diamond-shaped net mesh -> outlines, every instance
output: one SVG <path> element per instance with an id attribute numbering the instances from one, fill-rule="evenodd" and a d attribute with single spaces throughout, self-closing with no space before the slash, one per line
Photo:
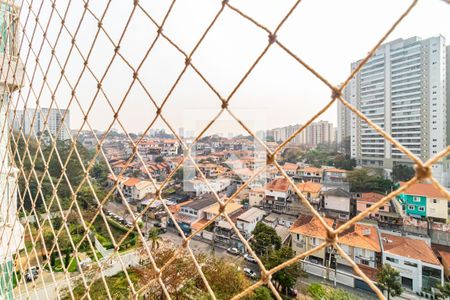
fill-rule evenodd
<path id="1" fill-rule="evenodd" d="M 117 19 L 114 34 L 105 27 L 113 0 L 94 4 L 84 0 L 54 1 L 24 0 L 17 2 L 1 0 L 1 86 L 2 91 L 1 136 L 2 248 L 2 295 L 10 298 L 14 294 L 23 298 L 78 298 L 73 292 L 81 288 L 83 297 L 91 299 L 92 289 L 101 289 L 104 298 L 115 299 L 108 277 L 109 266 L 114 265 L 123 271 L 130 298 L 137 298 L 157 289 L 169 299 L 174 297 L 174 279 L 166 276 L 183 252 L 182 264 L 186 276 L 197 272 L 206 292 L 213 299 L 217 298 L 205 274 L 205 261 L 194 254 L 190 245 L 194 237 L 220 218 L 227 222 L 261 269 L 261 278 L 235 295 L 235 299 L 246 297 L 260 286 L 267 285 L 277 298 L 282 299 L 271 280 L 273 274 L 326 247 L 334 247 L 379 297 L 384 298 L 379 289 L 337 243 L 340 234 L 375 211 L 419 180 L 428 179 L 449 199 L 449 194 L 432 175 L 431 166 L 450 153 L 450 146 L 428 161 L 423 162 L 347 101 L 343 96 L 343 90 L 391 33 L 414 8 L 417 1 L 411 3 L 341 85 L 334 85 L 290 49 L 277 37 L 277 33 L 298 8 L 301 1 L 295 1 L 273 31 L 227 1 L 223 0 L 215 15 L 207 23 L 195 45 L 188 52 L 163 31 L 177 1 L 170 1 L 163 16 L 154 16 L 142 1 L 121 1 L 122 13 Z M 404 185 L 336 229 L 331 228 L 300 191 L 275 158 L 289 142 L 332 106 L 339 101 L 414 162 L 416 175 Z M 272 151 L 229 106 L 234 96 L 271 47 L 278 47 L 287 56 L 318 78 L 331 91 L 331 99 L 323 108 Z M 304 206 L 319 219 L 328 234 L 325 242 L 271 269 L 266 269 L 236 225 L 225 208 L 269 166 L 274 166 L 285 177 Z M 195 145 L 223 113 L 229 113 L 267 152 L 267 165 L 258 169 L 232 196 L 223 198 L 214 191 L 192 154 Z M 235 14 L 267 35 L 267 44 L 228 95 L 223 95 L 195 63 L 195 53 L 225 11 Z M 186 237 L 162 195 L 186 161 L 190 162 L 211 191 L 219 206 L 218 213 Z M 193 71 L 217 98 L 218 113 L 188 146 L 165 115 L 174 91 L 188 71 Z M 177 139 L 184 151 L 181 159 L 162 181 L 157 181 L 138 149 L 157 121 L 163 123 Z M 159 42 L 165 42 L 185 63 L 159 103 L 153 97 L 146 73 L 140 70 L 150 60 Z M 155 201 L 160 201 L 184 242 L 174 251 L 156 252 L 138 222 Z M 138 213 L 134 213 L 127 200 L 121 178 L 134 162 L 138 162 L 151 182 L 155 197 Z M 138 137 L 132 134 L 120 117 L 121 113 L 130 104 L 129 95 L 138 87 L 155 110 Z M 113 166 L 107 159 L 103 144 L 115 128 L 124 131 L 132 150 L 124 163 Z M 105 204 L 114 197 L 122 200 L 126 213 L 133 220 L 126 231 L 119 232 L 105 212 Z M 137 15 L 154 35 L 147 41 L 127 41 L 127 33 L 134 28 L 133 22 Z M 147 268 L 139 275 L 147 280 L 146 284 L 136 285 L 136 272 L 129 269 L 130 257 L 137 253 L 146 260 Z M 67 120 L 70 109 L 80 110 L 83 120 L 79 130 L 69 130 Z M 112 183 L 99 191 L 97 184 L 100 161 L 104 162 Z M 124 92 L 119 93 L 106 83 L 117 69 L 124 72 L 120 85 Z M 91 124 L 94 117 L 107 119 L 108 126 L 100 136 Z M 84 134 L 90 134 L 93 147 L 88 154 L 77 140 Z M 109 250 L 100 253 L 98 230 L 110 241 Z M 128 58 L 134 42 L 142 51 L 141 59 Z M 92 68 L 92 61 L 102 57 L 103 68 Z M 44 276 L 33 277 L 34 266 L 46 271 Z M 98 54 L 98 43 L 109 44 L 108 50 Z M 95 105 L 102 102 L 109 110 L 98 112 Z M 91 91 L 85 92 L 86 82 L 90 83 Z M 134 250 L 122 251 L 132 245 Z M 78 42 L 82 32 L 83 43 Z"/>

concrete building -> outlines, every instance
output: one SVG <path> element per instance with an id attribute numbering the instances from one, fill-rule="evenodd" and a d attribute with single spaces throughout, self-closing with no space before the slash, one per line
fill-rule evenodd
<path id="1" fill-rule="evenodd" d="M 445 39 L 442 35 L 425 39 L 414 37 L 406 39 L 398 39 L 382 45 L 346 88 L 345 94 L 348 101 L 413 153 L 425 161 L 436 154 L 446 146 L 447 129 L 446 70 L 446 54 Z M 368 125 L 352 114 L 350 118 L 351 155 L 360 165 L 381 168 L 389 175 L 395 163 L 411 164 L 411 160 L 387 141 Z M 438 178 L 442 172 L 442 165 L 433 165 L 433 173 Z M 359 61 L 352 63 L 351 68 L 355 69 Z"/>
<path id="2" fill-rule="evenodd" d="M 351 123 L 352 125 L 351 119 L 354 115 L 348 108 L 339 101 L 337 103 L 337 124 L 336 141 L 338 145 L 338 149 L 346 154 L 350 154 L 350 147 L 351 127 Z M 350 88 L 346 87 L 343 92 L 343 96 L 345 100 L 350 101 L 351 97 Z"/>
<path id="3" fill-rule="evenodd" d="M 1 229 L 0 250 L 0 299 L 13 299 L 13 273 L 15 269 L 13 256 L 24 248 L 24 230 L 18 218 L 17 209 L 17 195 L 18 191 L 17 176 L 19 170 L 14 167 L 14 162 L 9 161 L 8 145 L 9 143 L 9 130 L 5 130 L 5 133 L 1 135 L 0 144 L 0 160 L 2 164 L 0 171 L 0 225 Z M 2 33 L 0 43 L 0 61 L 4 62 L 0 76 L 0 122 L 1 126 L 7 129 L 10 127 L 9 120 L 9 108 L 16 104 L 9 102 L 13 99 L 11 94 L 24 86 L 24 66 L 17 57 L 18 48 L 17 47 L 18 33 L 17 29 L 18 15 L 20 7 L 16 6 L 9 1 L 0 1 L 0 28 Z"/>
<path id="4" fill-rule="evenodd" d="M 13 130 L 17 131 L 21 130 L 24 134 L 38 137 L 42 134 L 49 132 L 52 136 L 58 140 L 69 140 L 71 136 L 70 133 L 70 111 L 65 109 L 47 108 L 33 109 L 29 108 L 25 110 L 17 110 L 15 117 L 13 112 L 10 113 L 11 121 L 13 126 Z"/>
<path id="5" fill-rule="evenodd" d="M 442 285 L 444 281 L 444 275 L 443 268 L 433 251 L 426 241 L 412 238 L 395 235 L 392 233 L 381 233 L 381 237 L 383 249 L 383 263 L 389 264 L 400 272 L 401 283 L 405 289 L 415 292 L 419 292 L 423 289 L 434 287 L 438 285 Z"/>
<path id="6" fill-rule="evenodd" d="M 438 190 L 433 184 L 425 183 L 416 183 L 405 190 L 399 195 L 398 200 L 402 205 L 404 211 L 409 216 L 420 219 L 431 219 L 435 221 L 446 223 L 449 221 L 448 214 L 448 202 L 445 195 Z M 406 183 L 400 183 L 401 187 Z"/>
<path id="7" fill-rule="evenodd" d="M 304 145 L 310 147 L 314 147 L 320 144 L 330 144 L 336 141 L 336 128 L 333 127 L 333 124 L 327 121 L 319 121 L 312 123 L 292 139 L 291 144 L 298 145 Z M 284 141 L 297 131 L 302 125 L 297 124 L 273 129 L 267 131 L 267 137 L 272 138 L 276 142 L 280 142 Z"/>

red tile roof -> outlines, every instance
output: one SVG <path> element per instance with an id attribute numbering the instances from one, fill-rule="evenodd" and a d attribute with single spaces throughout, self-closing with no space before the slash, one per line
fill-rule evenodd
<path id="1" fill-rule="evenodd" d="M 368 202 L 375 203 L 382 199 L 385 195 L 379 193 L 373 192 L 369 192 L 365 193 L 362 193 L 360 198 L 357 199 L 363 201 Z"/>
<path id="2" fill-rule="evenodd" d="M 323 225 L 318 218 L 312 215 L 300 215 L 298 219 L 294 223 L 291 227 L 290 230 L 291 233 L 297 233 L 308 236 L 313 237 L 319 237 L 323 239 L 327 238 L 327 232 Z M 328 218 L 324 217 L 325 222 L 331 227 L 333 224 L 333 220 Z"/>
<path id="3" fill-rule="evenodd" d="M 439 191 L 433 184 L 423 183 L 416 183 L 411 186 L 405 190 L 404 189 L 403 194 L 431 197 L 438 198 L 445 198 L 446 196 Z M 403 186 L 407 183 L 403 182 L 400 182 L 400 186 Z"/>
<path id="4" fill-rule="evenodd" d="M 304 182 L 296 185 L 299 189 L 301 192 L 305 192 L 316 193 L 320 192 L 321 188 L 322 188 L 322 184 L 313 182 Z"/>
<path id="5" fill-rule="evenodd" d="M 289 183 L 288 179 L 284 178 L 276 178 L 271 182 L 266 185 L 266 189 L 269 190 L 284 192 L 287 192 L 289 188 Z"/>
<path id="6" fill-rule="evenodd" d="M 294 171 L 298 169 L 299 168 L 297 164 L 290 163 L 286 163 L 283 165 L 283 169 L 285 170 Z"/>
<path id="7" fill-rule="evenodd" d="M 419 260 L 430 264 L 439 265 L 440 263 L 430 247 L 426 242 L 422 240 L 399 236 L 383 233 L 381 234 L 383 245 L 385 252 L 401 256 Z"/>
<path id="8" fill-rule="evenodd" d="M 126 180 L 123 184 L 123 185 L 130 186 L 134 186 L 141 181 L 140 179 L 136 178 L 130 178 Z"/>
<path id="9" fill-rule="evenodd" d="M 374 226 L 366 225 L 357 223 L 349 229 L 344 231 L 338 238 L 339 243 L 358 248 L 371 250 L 375 252 L 381 252 L 381 247 L 380 242 L 378 237 L 377 228 Z"/>

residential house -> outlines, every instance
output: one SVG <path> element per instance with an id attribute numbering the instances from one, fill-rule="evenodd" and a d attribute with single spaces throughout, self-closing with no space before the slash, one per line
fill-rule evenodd
<path id="1" fill-rule="evenodd" d="M 322 188 L 322 184 L 310 181 L 306 181 L 308 182 L 304 182 L 296 184 L 296 186 L 300 191 L 313 206 L 317 209 L 319 208 L 320 200 L 320 193 Z M 297 195 L 294 196 L 298 197 Z"/>
<path id="2" fill-rule="evenodd" d="M 195 192 L 195 195 L 198 196 L 202 194 L 211 192 L 211 189 L 215 191 L 216 192 L 221 192 L 225 190 L 231 184 L 231 180 L 228 178 L 218 178 L 214 179 L 210 179 L 208 180 L 209 186 L 208 185 L 205 181 L 197 179 L 188 180 L 184 181 L 184 187 L 186 191 Z"/>
<path id="3" fill-rule="evenodd" d="M 402 192 L 397 199 L 400 201 L 406 214 L 419 219 L 432 219 L 439 222 L 446 223 L 449 221 L 448 215 L 448 201 L 445 195 L 438 190 L 433 184 L 425 183 L 415 183 Z M 406 183 L 401 182 L 399 186 L 404 186 Z"/>
<path id="4" fill-rule="evenodd" d="M 328 168 L 323 170 L 323 181 L 326 182 L 334 182 L 338 183 L 340 182 L 344 182 L 348 179 L 346 179 L 347 173 L 349 171 L 335 168 Z"/>
<path id="5" fill-rule="evenodd" d="M 151 181 L 147 181 L 136 178 L 129 178 L 123 182 L 119 185 L 125 197 L 129 202 L 138 201 L 142 200 L 146 196 L 151 193 L 155 193 L 156 190 L 154 185 Z"/>
<path id="6" fill-rule="evenodd" d="M 369 192 L 365 193 L 358 193 L 355 195 L 356 201 L 356 205 L 358 214 L 364 211 L 372 206 L 385 197 L 385 195 L 379 193 L 373 192 Z M 378 218 L 379 216 L 379 212 L 390 212 L 391 210 L 391 206 L 390 201 L 389 201 L 368 216 L 371 216 L 369 217 Z"/>
<path id="7" fill-rule="evenodd" d="M 381 265 L 382 255 L 382 250 L 377 227 L 357 223 L 340 235 L 338 241 L 341 248 L 360 268 L 369 278 L 375 279 L 378 267 Z M 352 287 L 358 287 L 364 289 L 369 289 L 362 279 L 355 274 L 349 262 L 342 257 L 332 248 L 328 247 L 324 247 L 306 258 L 303 267 L 306 272 L 319 276 L 331 276 L 326 266 L 330 266 L 337 274 L 331 274 L 336 277 L 337 282 Z M 326 229 L 317 217 L 312 215 L 300 215 L 294 224 L 290 227 L 292 249 L 298 254 L 308 251 L 320 245 L 326 241 L 327 233 Z M 333 227 L 336 223 L 331 219 L 324 217 L 324 221 L 328 226 Z"/>
<path id="8" fill-rule="evenodd" d="M 328 216 L 335 218 L 343 219 L 347 220 L 354 216 L 356 212 L 356 202 L 351 193 L 341 188 L 331 189 L 323 192 L 323 207 L 326 212 Z"/>
<path id="9" fill-rule="evenodd" d="M 265 198 L 264 207 L 270 209 L 274 211 L 282 212 L 286 212 L 288 209 L 288 205 L 292 202 L 291 195 L 291 190 L 288 179 L 283 177 L 275 179 L 266 185 L 265 190 Z"/>
<path id="10" fill-rule="evenodd" d="M 243 213 L 239 216 L 237 218 L 236 226 L 244 235 L 245 236 L 250 236 L 254 229 L 257 223 L 262 220 L 267 213 L 263 210 L 256 207 L 251 207 L 251 208 Z"/>
<path id="11" fill-rule="evenodd" d="M 199 163 L 198 166 L 201 171 L 205 176 L 207 178 L 217 178 L 217 177 L 219 174 L 219 166 L 215 164 L 211 163 Z"/>
<path id="12" fill-rule="evenodd" d="M 191 225 L 203 219 L 207 221 L 206 218 L 206 214 L 204 211 L 208 208 L 216 204 L 217 204 L 217 200 L 212 193 L 206 193 L 191 202 L 182 205 L 179 209 L 178 213 L 174 214 L 175 219 L 185 234 L 190 234 L 193 229 Z M 169 223 L 172 221 L 169 219 Z M 198 226 L 199 224 L 195 225 Z"/>
<path id="13" fill-rule="evenodd" d="M 450 246 L 434 244 L 431 245 L 431 246 L 435 254 L 443 266 L 445 278 L 446 281 L 450 281 Z"/>
<path id="14" fill-rule="evenodd" d="M 303 253 L 325 242 L 327 236 L 327 232 L 323 225 L 318 218 L 312 215 L 300 215 L 298 219 L 295 222 L 290 228 L 291 237 L 292 243 L 292 249 L 298 254 Z M 325 248 L 322 248 L 308 257 L 313 261 L 319 264 L 324 265 L 325 261 Z M 323 219 L 328 226 L 332 227 L 335 222 L 331 219 L 324 217 Z"/>
<path id="15" fill-rule="evenodd" d="M 166 156 L 174 156 L 178 155 L 179 147 L 180 149 L 180 144 L 178 140 L 174 139 L 163 139 L 159 144 L 160 149 L 161 147 L 161 155 Z"/>
<path id="16" fill-rule="evenodd" d="M 306 167 L 298 169 L 298 173 L 297 177 L 299 177 L 303 182 L 309 181 L 316 182 L 320 183 L 322 180 L 323 172 L 321 168 L 311 167 L 312 166 L 308 166 Z"/>
<path id="17" fill-rule="evenodd" d="M 444 270 L 438 259 L 426 241 L 419 239 L 414 239 L 410 237 L 405 237 L 388 233 L 382 233 L 381 236 L 383 248 L 383 263 L 389 264 L 400 272 L 401 282 L 404 288 L 411 291 L 416 292 L 443 284 L 444 280 Z"/>
<path id="18" fill-rule="evenodd" d="M 291 177 L 293 177 L 297 175 L 297 171 L 299 168 L 300 167 L 296 164 L 287 162 L 282 167 L 283 169 L 286 173 L 288 175 Z"/>
<path id="19" fill-rule="evenodd" d="M 250 190 L 249 195 L 249 207 L 260 206 L 262 206 L 265 200 L 265 189 L 263 188 L 254 188 Z"/>

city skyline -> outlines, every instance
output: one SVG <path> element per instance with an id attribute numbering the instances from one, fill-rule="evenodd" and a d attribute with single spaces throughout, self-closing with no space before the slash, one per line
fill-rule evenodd
<path id="1" fill-rule="evenodd" d="M 355 57 L 362 57 L 382 35 L 386 28 L 377 25 L 378 15 L 382 15 L 385 22 L 390 23 L 405 9 L 408 3 L 381 1 L 368 12 L 360 1 L 351 1 L 344 3 L 329 1 L 323 2 L 301 2 L 294 16 L 288 20 L 279 33 L 279 38 L 332 83 L 338 84 L 346 79 L 350 72 L 349 65 Z M 265 111 L 267 124 L 264 128 L 250 128 L 254 130 L 272 128 L 296 124 L 303 124 L 329 101 L 330 93 L 326 86 L 277 47 L 272 47 L 243 84 L 230 103 L 230 109 L 236 109 Z M 267 36 L 242 19 L 227 11 L 219 20 L 191 60 L 223 97 L 227 97 L 257 57 L 266 44 Z M 90 109 L 88 103 L 93 99 L 97 89 L 96 80 L 86 73 L 77 87 L 77 96 L 84 112 L 90 111 L 87 120 L 94 129 L 105 130 L 111 125 L 113 112 L 109 106 L 118 107 L 132 79 L 132 72 L 121 59 L 115 61 L 102 83 L 107 96 L 100 94 Z M 212 116 L 218 113 L 219 100 L 194 71 L 189 68 L 168 100 L 162 114 L 174 128 L 183 127 L 183 112 L 191 110 L 205 109 L 210 111 L 203 115 L 196 113 L 195 118 L 203 119 L 197 127 L 204 127 Z M 161 39 L 156 44 L 140 73 L 150 94 L 158 104 L 162 103 L 184 64 L 184 58 L 166 41 Z M 187 8 L 187 2 L 174 5 L 174 19 L 168 19 L 163 31 L 184 49 L 191 49 L 203 31 L 207 21 L 213 17 L 220 4 L 207 1 L 193 4 Z M 442 28 L 440 20 L 445 20 L 445 12 L 441 9 L 444 3 L 429 1 L 417 3 L 419 9 L 410 14 L 387 41 L 414 36 L 450 36 L 450 29 Z M 157 111 L 140 85 L 134 85 L 118 115 L 123 127 L 132 132 L 143 132 L 152 121 Z M 137 14 L 121 46 L 121 53 L 127 61 L 135 65 L 140 62 L 150 42 L 157 35 L 144 30 L 147 19 Z M 273 26 L 289 7 L 289 3 L 277 6 L 277 10 L 271 11 L 270 1 L 258 2 L 258 12 L 251 9 L 256 3 L 251 1 L 247 3 L 236 3 L 238 8 L 253 11 L 255 18 Z M 90 60 L 90 67 L 97 78 L 102 75 L 110 56 L 114 54 L 112 44 L 100 37 Z M 107 16 L 103 23 L 116 42 L 128 11 L 117 14 L 121 9 L 120 4 L 111 4 L 109 12 L 120 17 L 113 19 Z M 331 28 L 317 27 L 315 31 L 297 30 L 325 19 L 332 19 L 338 6 L 342 18 Z M 84 20 L 77 41 L 81 51 L 87 49 L 93 38 L 87 34 L 89 26 L 97 26 L 90 20 Z M 66 109 L 71 97 L 71 89 L 63 82 L 55 93 L 60 109 Z M 80 107 L 73 101 L 70 106 L 72 129 L 79 129 L 83 119 Z M 218 126 L 210 129 L 210 133 L 230 131 L 238 135 L 244 131 L 233 119 L 224 130 Z M 334 105 L 320 118 L 336 124 L 336 105 Z M 44 88 L 40 100 L 40 107 L 50 107 L 51 93 Z M 58 45 L 61 51 L 67 51 L 70 44 L 70 38 L 63 33 Z M 156 3 L 152 10 L 159 21 L 167 7 Z M 68 68 L 66 77 L 73 81 L 80 73 L 80 67 Z M 48 46 L 44 44 L 40 64 L 45 65 L 50 58 Z M 69 66 L 82 66 L 82 59 L 74 53 L 69 60 Z M 199 14 L 198 20 L 192 20 L 186 12 L 194 8 Z M 58 81 L 54 71 L 46 80 L 52 87 Z M 82 6 L 75 2 L 71 8 L 75 16 L 82 11 Z M 93 3 L 91 9 L 98 12 L 104 7 L 101 3 Z M 155 122 L 154 127 L 169 129 L 160 119 Z M 252 114 L 244 112 L 237 117 L 252 119 Z M 42 79 L 38 74 L 35 79 L 35 86 L 40 86 Z M 66 20 L 69 29 L 75 26 L 75 20 Z M 41 18 L 47 17 L 49 12 L 44 7 Z M 435 17 L 421 22 L 431 12 Z M 19 101 L 17 109 L 23 109 L 23 101 Z M 187 26 L 174 26 L 175 18 L 179 23 Z M 29 88 L 25 85 L 23 95 L 27 95 Z M 225 113 L 221 118 L 230 119 Z M 32 70 L 34 62 L 28 62 Z M 324 5 L 330 8 L 323 12 Z M 360 12 L 356 15 L 352 14 L 355 10 Z M 49 39 L 54 38 L 49 31 Z M 85 124 L 82 129 L 90 129 Z M 113 126 L 122 127 L 116 122 Z M 319 15 L 319 19 L 311 17 Z M 360 26 L 352 26 L 357 22 Z M 414 25 L 422 23 L 420 27 Z M 36 43 L 40 42 L 37 36 Z"/>

